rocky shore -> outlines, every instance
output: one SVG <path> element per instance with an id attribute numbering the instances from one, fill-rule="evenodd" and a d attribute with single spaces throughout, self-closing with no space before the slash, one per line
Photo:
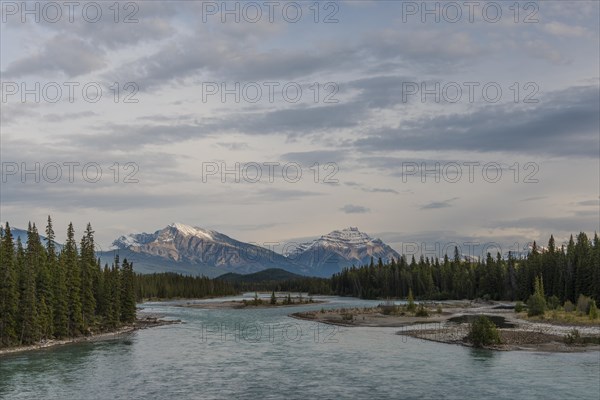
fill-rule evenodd
<path id="1" fill-rule="evenodd" d="M 96 333 L 91 335 L 62 339 L 53 339 L 40 342 L 33 345 L 18 346 L 0 349 L 0 356 L 35 350 L 45 349 L 58 346 L 76 343 L 100 341 L 117 339 L 126 337 L 141 329 L 181 323 L 179 320 L 165 320 L 155 316 L 144 316 L 143 318 L 139 318 L 131 325 L 123 326 L 113 331 Z"/>
<path id="2" fill-rule="evenodd" d="M 428 316 L 417 316 L 413 313 L 403 312 L 389 312 L 383 307 L 339 309 L 303 312 L 290 315 L 295 318 L 349 327 L 401 327 L 397 334 L 419 339 L 466 346 L 473 346 L 466 340 L 470 327 L 470 323 L 476 316 L 485 315 L 491 318 L 497 327 L 501 340 L 501 344 L 486 347 L 493 350 L 514 350 L 562 352 L 600 351 L 600 320 L 597 324 L 571 325 L 527 321 L 516 314 L 510 305 L 494 303 L 451 302 L 429 305 Z"/>

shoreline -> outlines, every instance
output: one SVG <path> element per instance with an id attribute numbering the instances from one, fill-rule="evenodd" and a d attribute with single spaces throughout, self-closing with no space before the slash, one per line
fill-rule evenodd
<path id="1" fill-rule="evenodd" d="M 52 339 L 31 345 L 19 346 L 11 347 L 0 349 L 0 357 L 38 350 L 42 350 L 67 345 L 80 343 L 113 340 L 128 336 L 139 330 L 156 327 L 181 323 L 181 320 L 165 320 L 150 316 L 146 316 L 135 321 L 133 325 L 129 325 L 121 327 L 113 331 L 96 333 L 88 336 L 81 336 L 63 339 Z"/>
<path id="2" fill-rule="evenodd" d="M 364 308 L 334 309 L 323 312 L 313 311 L 292 313 L 290 317 L 303 320 L 347 327 L 385 327 L 400 328 L 397 335 L 441 343 L 459 345 L 476 348 L 465 340 L 469 330 L 469 319 L 479 315 L 485 315 L 497 320 L 498 330 L 502 344 L 482 347 L 489 350 L 504 351 L 575 352 L 600 351 L 600 343 L 582 343 L 586 340 L 600 340 L 600 324 L 585 325 L 544 322 L 524 319 L 501 303 L 472 303 L 467 305 L 454 303 L 437 303 L 443 307 L 441 313 L 430 311 L 429 317 L 418 317 L 406 312 L 385 315 L 381 307 Z M 576 329 L 581 335 L 580 342 L 566 344 L 566 338 Z"/>
<path id="3" fill-rule="evenodd" d="M 270 304 L 268 300 L 263 300 L 263 303 L 256 305 L 252 304 L 253 300 L 248 300 L 246 305 L 241 301 L 232 300 L 230 301 L 203 303 L 189 303 L 177 305 L 177 307 L 204 309 L 256 309 L 279 308 L 295 307 L 316 304 L 324 304 L 328 301 L 314 300 L 309 302 L 286 304 L 279 303 L 275 304 Z"/>

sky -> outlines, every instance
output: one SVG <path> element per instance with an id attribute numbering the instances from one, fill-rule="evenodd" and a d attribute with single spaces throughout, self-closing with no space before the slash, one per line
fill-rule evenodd
<path id="1" fill-rule="evenodd" d="M 234 238 L 280 249 L 286 241 L 304 240 L 351 226 L 381 238 L 399 252 L 445 248 L 449 243 L 482 248 L 492 243 L 504 251 L 521 249 L 534 240 L 546 243 L 552 233 L 561 244 L 573 233 L 598 231 L 600 218 L 600 58 L 599 5 L 597 1 L 479 2 L 335 1 L 216 2 L 206 1 L 79 2 L 2 2 L 0 30 L 1 112 L 0 154 L 2 165 L 0 220 L 25 229 L 29 220 L 42 229 L 51 214 L 59 241 L 71 220 L 79 236 L 90 221 L 100 249 L 108 249 L 115 238 L 128 233 L 153 232 L 174 221 L 219 231 Z"/>

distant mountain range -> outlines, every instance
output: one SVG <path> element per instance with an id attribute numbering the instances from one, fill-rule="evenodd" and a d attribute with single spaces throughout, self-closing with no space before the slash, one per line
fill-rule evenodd
<path id="1" fill-rule="evenodd" d="M 311 271 L 319 271 L 321 276 L 328 276 L 339 271 L 343 268 L 353 265 L 359 266 L 370 263 L 371 257 L 376 261 L 380 258 L 386 262 L 392 258 L 399 259 L 401 255 L 379 239 L 372 238 L 367 234 L 360 231 L 355 226 L 341 230 L 336 230 L 310 242 L 301 244 L 294 252 L 287 254 L 288 258 L 302 265 L 306 265 Z"/>
<path id="2" fill-rule="evenodd" d="M 174 223 L 153 233 L 135 233 L 119 237 L 113 243 L 113 251 L 99 253 L 103 262 L 111 263 L 117 253 L 121 259 L 126 258 L 134 263 L 135 270 L 144 273 L 168 271 L 189 274 L 200 274 L 213 277 L 227 273 L 247 274 L 273 268 L 279 268 L 295 274 L 310 276 L 329 276 L 345 267 L 368 264 L 372 256 L 376 261 L 380 256 L 384 261 L 389 261 L 391 257 L 400 258 L 399 254 L 379 239 L 374 239 L 355 228 L 350 228 L 334 231 L 310 242 L 300 244 L 293 252 L 283 255 L 256 245 L 239 241 L 219 232 L 186 225 L 179 223 Z"/>
<path id="3" fill-rule="evenodd" d="M 13 238 L 15 245 L 16 245 L 18 239 L 20 239 L 24 247 L 26 247 L 27 239 L 27 230 L 19 229 L 20 228 L 11 227 L 11 234 Z M 44 246 L 46 246 L 47 238 L 38 232 L 41 241 Z M 56 250 L 59 251 L 62 249 L 63 245 L 55 241 L 54 240 Z"/>
<path id="4" fill-rule="evenodd" d="M 227 273 L 217 277 L 216 279 L 226 281 L 232 283 L 252 283 L 270 281 L 278 282 L 303 278 L 303 276 L 292 273 L 281 269 L 272 268 L 249 274 Z"/>
<path id="5" fill-rule="evenodd" d="M 134 263 L 135 270 L 140 273 L 171 272 L 189 275 L 204 275 L 212 278 L 226 274 L 252 274 L 260 271 L 278 269 L 287 271 L 292 274 L 308 276 L 328 277 L 346 267 L 369 264 L 371 257 L 376 261 L 381 258 L 385 263 L 392 258 L 399 259 L 401 255 L 379 239 L 373 238 L 354 227 L 334 231 L 308 242 L 293 245 L 294 250 L 281 254 L 257 245 L 236 240 L 217 231 L 194 227 L 179 223 L 174 223 L 152 233 L 134 233 L 122 236 L 113 241 L 111 250 L 98 252 L 102 265 L 111 264 L 117 254 L 121 260 L 125 258 Z M 25 246 L 27 239 L 27 230 L 11 228 L 15 242 L 18 236 Z M 520 258 L 526 257 L 531 250 L 531 246 L 523 251 L 513 252 L 513 257 Z M 474 256 L 461 255 L 476 263 L 479 258 Z M 62 244 L 56 243 L 57 250 L 62 249 Z M 545 248 L 538 246 L 539 252 L 545 252 Z M 44 244 L 46 237 L 40 236 Z M 507 251 L 503 256 L 508 257 Z"/>

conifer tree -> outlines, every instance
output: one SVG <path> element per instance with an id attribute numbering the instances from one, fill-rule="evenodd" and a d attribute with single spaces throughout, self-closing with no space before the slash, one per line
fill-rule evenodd
<path id="1" fill-rule="evenodd" d="M 121 276 L 121 305 L 120 310 L 121 314 L 120 319 L 122 323 L 131 323 L 135 321 L 136 311 L 136 303 L 134 283 L 133 265 L 128 262 L 126 258 L 123 261 Z"/>
<path id="2" fill-rule="evenodd" d="M 55 235 L 51 218 L 49 215 L 46 230 L 46 243 L 47 265 L 51 275 L 52 294 L 52 304 L 53 328 L 54 336 L 58 338 L 63 338 L 69 335 L 69 321 L 68 312 L 69 308 L 68 301 L 66 277 L 64 259 L 59 260 L 56 252 L 55 239 Z"/>
<path id="3" fill-rule="evenodd" d="M 36 260 L 35 249 L 36 247 L 35 242 L 36 238 L 31 223 L 28 225 L 27 238 L 27 252 L 23 248 L 19 239 L 18 244 L 17 257 L 23 261 L 17 264 L 20 264 L 19 289 L 20 289 L 19 316 L 18 324 L 19 340 L 19 344 L 33 344 L 39 340 L 41 330 L 38 315 L 38 302 L 36 296 L 36 281 L 35 266 Z"/>
<path id="4" fill-rule="evenodd" d="M 96 309 L 96 299 L 94 295 L 94 286 L 97 280 L 97 272 L 96 270 L 97 264 L 95 256 L 94 233 L 89 222 L 84 235 L 81 240 L 80 251 L 81 290 L 82 316 L 82 321 L 84 329 L 88 329 L 90 325 L 94 325 L 94 317 Z"/>
<path id="5" fill-rule="evenodd" d="M 81 291 L 81 274 L 79 266 L 78 254 L 74 237 L 74 231 L 72 223 L 69 223 L 67 231 L 67 239 L 60 257 L 66 273 L 66 282 L 68 309 L 69 331 L 69 335 L 75 336 L 84 332 L 82 314 Z"/>
<path id="6" fill-rule="evenodd" d="M 8 221 L 2 232 L 0 239 L 0 336 L 0 347 L 13 345 L 17 342 L 16 321 L 17 315 L 18 295 L 16 267 L 14 253 L 14 241 Z"/>

